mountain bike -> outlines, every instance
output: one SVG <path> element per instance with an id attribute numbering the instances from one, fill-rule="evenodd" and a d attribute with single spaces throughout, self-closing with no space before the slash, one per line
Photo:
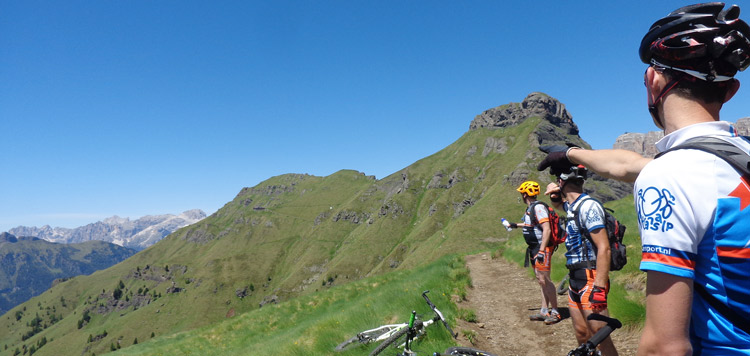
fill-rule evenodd
<path id="1" fill-rule="evenodd" d="M 426 320 L 420 320 L 417 316 L 416 311 L 412 311 L 410 318 L 408 323 L 383 325 L 376 328 L 364 331 L 336 346 L 334 351 L 342 351 L 354 345 L 360 345 L 383 341 L 370 355 L 372 356 L 377 355 L 396 342 L 406 335 L 405 341 L 399 346 L 404 348 L 402 355 L 409 355 L 414 354 L 410 348 L 413 341 L 425 333 L 427 327 L 440 320 L 453 338 L 457 337 L 448 324 L 442 313 L 431 301 L 427 295 L 428 291 L 423 291 L 422 296 L 435 314 L 433 318 Z"/>
<path id="2" fill-rule="evenodd" d="M 567 356 L 593 356 L 597 355 L 596 347 L 616 329 L 621 327 L 622 325 L 619 320 L 599 314 L 590 314 L 587 319 L 590 320 L 596 320 L 608 323 L 600 329 L 588 340 L 575 349 L 569 352 Z"/>
<path id="3" fill-rule="evenodd" d="M 444 353 L 434 353 L 433 356 L 497 356 L 487 352 L 472 348 L 466 347 L 452 347 L 447 349 Z"/>

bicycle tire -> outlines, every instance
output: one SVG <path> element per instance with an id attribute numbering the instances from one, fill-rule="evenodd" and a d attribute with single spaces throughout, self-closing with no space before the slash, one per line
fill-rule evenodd
<path id="1" fill-rule="evenodd" d="M 358 336 L 355 336 L 343 342 L 335 347 L 334 350 L 338 352 L 344 351 L 347 347 L 351 346 L 353 343 L 358 342 L 360 341 Z"/>
<path id="2" fill-rule="evenodd" d="M 569 277 L 567 274 L 566 276 L 559 284 L 556 289 L 557 294 L 560 295 L 564 295 L 568 290 L 567 285 L 569 281 Z"/>
<path id="3" fill-rule="evenodd" d="M 445 356 L 496 356 L 496 355 L 480 350 L 468 347 L 452 347 L 445 350 Z"/>
<path id="4" fill-rule="evenodd" d="M 409 329 L 408 327 L 404 327 L 392 335 L 387 339 L 380 344 L 371 352 L 369 356 L 376 356 L 382 352 L 392 344 L 396 343 L 397 340 L 402 337 L 407 333 Z"/>

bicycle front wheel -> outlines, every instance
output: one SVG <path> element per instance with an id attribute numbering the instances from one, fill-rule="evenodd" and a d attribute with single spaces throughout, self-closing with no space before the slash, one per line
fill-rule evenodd
<path id="1" fill-rule="evenodd" d="M 445 354 L 447 356 L 449 355 L 454 356 L 496 356 L 496 355 L 476 349 L 467 347 L 453 347 L 446 349 Z"/>
<path id="2" fill-rule="evenodd" d="M 397 340 L 404 336 L 408 332 L 409 328 L 408 327 L 404 327 L 399 330 L 392 335 L 384 341 L 376 348 L 370 353 L 370 356 L 376 356 L 382 352 L 391 345 L 396 343 Z"/>

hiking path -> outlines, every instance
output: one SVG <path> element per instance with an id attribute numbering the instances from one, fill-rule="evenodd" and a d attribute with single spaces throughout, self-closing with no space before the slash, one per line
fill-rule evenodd
<path id="1" fill-rule="evenodd" d="M 557 324 L 545 325 L 542 321 L 529 321 L 529 315 L 536 313 L 540 307 L 541 295 L 539 286 L 528 270 L 501 258 L 493 259 L 489 253 L 466 256 L 467 267 L 470 271 L 473 287 L 468 290 L 467 300 L 458 303 L 459 308 L 474 310 L 478 319 L 474 323 L 458 320 L 459 342 L 465 346 L 470 346 L 499 355 L 567 355 L 570 350 L 578 347 L 567 307 L 567 293 L 558 297 L 559 311 L 566 318 Z M 639 331 L 625 328 L 615 330 L 612 337 L 620 355 L 624 356 L 635 355 L 639 338 Z M 474 334 L 474 345 L 470 344 L 467 334 Z"/>

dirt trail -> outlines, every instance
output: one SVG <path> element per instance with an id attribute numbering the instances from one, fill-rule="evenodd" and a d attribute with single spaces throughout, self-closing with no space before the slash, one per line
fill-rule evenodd
<path id="1" fill-rule="evenodd" d="M 471 329 L 477 334 L 474 347 L 500 355 L 564 355 L 577 346 L 573 331 L 572 322 L 569 318 L 553 325 L 546 325 L 542 322 L 531 322 L 528 317 L 539 309 L 541 296 L 539 286 L 526 270 L 517 265 L 501 259 L 492 259 L 489 253 L 466 256 L 467 265 L 470 270 L 473 286 L 468 292 L 467 301 L 459 303 L 459 308 L 473 309 L 477 313 L 478 322 L 470 323 L 459 320 L 458 330 L 460 342 L 467 346 L 471 346 L 462 331 Z M 637 332 L 619 329 L 612 335 L 620 356 L 635 355 L 639 337 Z M 567 316 L 567 296 L 558 296 L 558 301 L 562 315 Z"/>

